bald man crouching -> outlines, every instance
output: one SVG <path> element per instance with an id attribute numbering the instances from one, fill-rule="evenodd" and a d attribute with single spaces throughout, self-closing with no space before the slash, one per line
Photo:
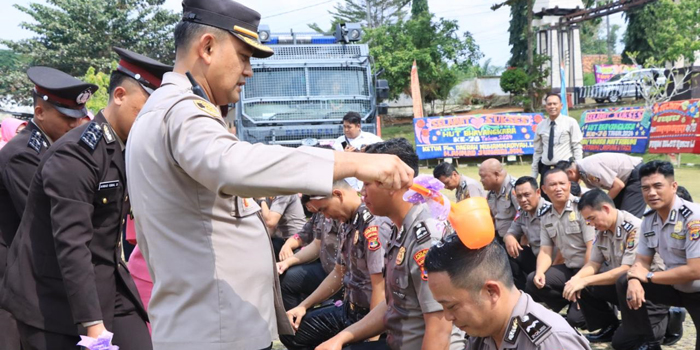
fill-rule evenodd
<path id="1" fill-rule="evenodd" d="M 425 262 L 428 278 L 429 287 L 434 297 L 444 308 L 444 317 L 470 336 L 466 349 L 497 349 L 506 348 L 529 349 L 590 349 L 588 341 L 568 324 L 562 317 L 537 303 L 527 294 L 515 288 L 506 253 L 503 247 L 494 242 L 480 249 L 470 249 L 463 245 L 459 238 L 453 234 L 436 244 L 429 250 Z"/>

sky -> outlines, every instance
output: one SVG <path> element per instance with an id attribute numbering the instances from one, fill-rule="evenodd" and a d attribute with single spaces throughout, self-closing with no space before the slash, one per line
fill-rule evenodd
<path id="1" fill-rule="evenodd" d="M 508 30 L 510 17 L 509 8 L 505 7 L 495 11 L 489 9 L 498 0 L 429 0 L 430 11 L 438 17 L 457 20 L 460 27 L 460 32 L 468 31 L 472 33 L 484 56 L 483 60 L 490 58 L 493 65 L 504 66 L 510 57 L 510 47 L 508 43 Z M 261 23 L 268 24 L 273 32 L 287 32 L 291 29 L 297 32 L 311 31 L 307 28 L 308 23 L 317 22 L 323 28 L 328 27 L 331 17 L 328 13 L 339 0 L 238 0 L 243 4 L 252 8 L 261 13 L 262 17 Z M 19 27 L 21 22 L 32 21 L 31 17 L 14 8 L 11 4 L 17 4 L 25 6 L 33 2 L 45 3 L 45 0 L 3 0 L 0 4 L 0 38 L 14 40 L 22 39 L 31 37 L 33 33 Z M 166 0 L 164 7 L 180 13 L 182 0 Z M 611 23 L 621 25 L 624 31 L 625 24 L 621 14 L 611 16 Z M 621 48 L 618 43 L 618 53 Z"/>

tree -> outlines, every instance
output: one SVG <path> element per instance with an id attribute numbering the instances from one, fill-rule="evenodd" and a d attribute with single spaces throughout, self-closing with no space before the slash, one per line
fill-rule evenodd
<path id="1" fill-rule="evenodd" d="M 173 28 L 181 16 L 159 7 L 166 0 L 46 0 L 46 4 L 31 3 L 27 6 L 13 5 L 18 9 L 32 17 L 32 23 L 24 22 L 19 26 L 35 33 L 33 38 L 15 41 L 4 40 L 0 41 L 14 52 L 27 58 L 29 65 L 43 65 L 50 66 L 77 77 L 84 75 L 91 66 L 97 71 L 106 72 L 110 69 L 110 63 L 118 57 L 111 49 L 112 46 L 124 47 L 167 63 L 172 62 L 174 58 L 174 43 L 172 39 Z M 23 73 L 0 77 L 0 86 L 7 84 L 15 84 L 14 92 L 26 97 L 27 89 L 30 85 L 24 73 L 25 67 L 17 67 Z M 21 82 L 10 80 L 20 78 Z"/>
<path id="2" fill-rule="evenodd" d="M 413 0 L 412 3 L 411 10 L 411 14 L 412 18 L 414 18 L 429 13 L 428 1 L 426 0 Z"/>
<path id="3" fill-rule="evenodd" d="M 324 30 L 316 23 L 308 24 L 310 28 L 319 33 L 329 34 L 334 32 L 336 24 L 341 23 L 361 23 L 368 28 L 375 28 L 395 21 L 399 18 L 405 17 L 406 13 L 404 9 L 410 2 L 410 0 L 344 0 L 344 4 L 336 4 L 333 10 L 327 12 L 332 15 L 331 30 Z"/>
<path id="4" fill-rule="evenodd" d="M 459 28 L 457 22 L 443 19 L 435 20 L 432 14 L 423 14 L 406 21 L 400 19 L 395 23 L 384 25 L 374 29 L 368 30 L 366 39 L 370 44 L 370 52 L 375 60 L 375 69 L 385 69 L 382 77 L 389 81 L 391 98 L 396 98 L 401 93 L 410 93 L 410 72 L 413 60 L 417 63 L 423 97 L 426 102 L 430 103 L 438 99 L 446 100 L 451 89 L 456 85 L 460 73 L 475 65 L 482 56 L 471 34 L 466 32 L 460 36 L 458 32 Z"/>
<path id="5" fill-rule="evenodd" d="M 98 72 L 91 66 L 82 78 L 83 81 L 97 85 L 99 88 L 86 104 L 87 108 L 92 111 L 98 111 L 106 107 L 108 103 L 109 97 L 108 88 L 109 90 L 110 75 L 103 72 Z M 116 69 L 117 62 L 115 61 L 111 65 Z"/>
<path id="6" fill-rule="evenodd" d="M 628 54 L 625 60 L 630 63 L 629 53 L 638 52 L 637 62 L 646 65 L 653 65 L 657 63 L 674 62 L 680 59 L 691 62 L 695 61 L 696 52 L 700 50 L 700 28 L 697 24 L 697 19 L 700 12 L 700 0 L 684 0 L 676 3 L 670 0 L 661 0 L 651 5 L 627 12 L 628 28 L 624 38 L 626 46 L 624 51 Z"/>
<path id="7" fill-rule="evenodd" d="M 507 64 L 510 67 L 525 67 L 528 65 L 527 54 L 527 39 L 526 35 L 527 17 L 527 1 L 519 1 L 514 3 L 510 6 L 511 18 L 509 29 L 509 44 L 512 46 L 511 51 L 511 57 Z"/>

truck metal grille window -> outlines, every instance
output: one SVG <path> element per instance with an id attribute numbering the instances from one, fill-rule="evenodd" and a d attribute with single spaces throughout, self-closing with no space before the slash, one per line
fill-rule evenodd
<path id="1" fill-rule="evenodd" d="M 289 101 L 267 102 L 243 102 L 244 114 L 257 122 L 269 122 L 293 120 L 329 119 L 341 119 L 349 111 L 355 111 L 361 114 L 370 113 L 370 99 L 331 99 L 329 100 Z"/>
<path id="2" fill-rule="evenodd" d="M 281 97 L 306 95 L 306 76 L 304 68 L 259 68 L 254 70 L 254 77 L 246 80 L 245 91 L 246 98 L 269 97 Z"/>
<path id="3" fill-rule="evenodd" d="M 354 67 L 332 68 L 318 67 L 320 68 L 309 68 L 310 96 L 317 96 L 358 95 L 365 96 L 369 95 L 368 88 L 366 69 L 362 67 Z"/>
<path id="4" fill-rule="evenodd" d="M 296 45 L 292 46 L 274 46 L 275 55 L 268 58 L 262 59 L 252 59 L 252 63 L 278 60 L 307 59 L 321 60 L 326 59 L 351 58 L 357 58 L 361 56 L 367 56 L 369 53 L 366 47 L 354 45 Z"/>

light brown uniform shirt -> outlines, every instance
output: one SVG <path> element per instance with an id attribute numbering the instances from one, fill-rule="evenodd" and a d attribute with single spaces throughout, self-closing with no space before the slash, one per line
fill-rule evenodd
<path id="1" fill-rule="evenodd" d="M 275 212 L 281 215 L 281 217 L 272 236 L 275 237 L 286 239 L 298 233 L 303 227 L 306 221 L 304 212 L 300 198 L 297 194 L 290 195 L 276 196 L 272 201 L 269 209 L 271 212 Z"/>
<path id="2" fill-rule="evenodd" d="M 586 243 L 594 240 L 595 236 L 594 229 L 586 224 L 586 220 L 577 209 L 578 197 L 571 196 L 561 214 L 557 212 L 552 205 L 545 205 L 537 212 L 540 218 L 541 230 L 541 246 L 556 246 L 561 252 L 565 260 L 565 265 L 570 268 L 574 269 L 583 267 L 585 263 Z"/>
<path id="3" fill-rule="evenodd" d="M 523 234 L 526 234 L 532 251 L 535 256 L 539 253 L 541 240 L 540 236 L 541 232 L 540 218 L 537 214 L 540 209 L 545 205 L 550 205 L 552 204 L 542 198 L 540 198 L 534 215 L 532 215 L 528 212 L 520 209 L 513 222 L 508 230 L 508 234 L 512 234 L 519 241 Z"/>
<path id="4" fill-rule="evenodd" d="M 460 183 L 455 192 L 456 201 L 458 202 L 468 198 L 475 197 L 486 197 L 486 192 L 483 188 L 482 184 L 478 181 L 464 175 L 460 175 Z"/>
<path id="5" fill-rule="evenodd" d="M 590 260 L 599 264 L 607 263 L 606 270 L 617 268 L 623 265 L 631 266 L 634 262 L 639 240 L 638 238 L 642 220 L 627 212 L 622 210 L 618 210 L 617 219 L 614 232 L 609 230 L 603 231 L 596 230 L 596 237 L 593 244 Z M 660 257 L 656 253 L 651 268 L 652 271 L 660 271 L 664 269 L 664 264 Z"/>
<path id="6" fill-rule="evenodd" d="M 466 350 L 503 350 L 508 349 L 531 350 L 590 350 L 589 341 L 575 330 L 558 314 L 546 308 L 532 299 L 528 294 L 521 292 L 521 295 L 511 314 L 510 320 L 502 339 L 501 346 L 497 347 L 493 338 L 473 337 L 469 338 Z"/>
<path id="7" fill-rule="evenodd" d="M 300 193 L 330 195 L 333 181 L 334 154 L 326 150 L 307 148 L 294 149 L 241 142 L 229 132 L 218 108 L 192 93 L 192 86 L 184 75 L 172 72 L 164 75 L 162 86 L 151 95 L 131 129 L 126 150 L 127 175 L 138 241 L 154 283 L 149 308 L 154 350 L 183 350 L 260 349 L 268 347 L 278 334 L 293 334 L 282 304 L 272 247 L 258 205 L 247 197 L 258 197 Z"/>
<path id="8" fill-rule="evenodd" d="M 642 163 L 642 158 L 638 157 L 633 157 L 625 154 L 615 153 L 598 153 L 576 161 L 577 168 L 580 174 L 581 179 L 588 188 L 600 188 L 608 190 L 612 187 L 615 178 L 619 178 L 624 183 L 626 183 L 635 167 Z"/>
<path id="9" fill-rule="evenodd" d="M 493 190 L 488 192 L 487 199 L 493 218 L 494 216 L 496 229 L 501 237 L 505 236 L 516 214 L 519 207 L 517 200 L 514 194 L 514 187 L 516 179 L 509 175 L 507 175 L 503 182 L 500 190 L 495 194 Z"/>

